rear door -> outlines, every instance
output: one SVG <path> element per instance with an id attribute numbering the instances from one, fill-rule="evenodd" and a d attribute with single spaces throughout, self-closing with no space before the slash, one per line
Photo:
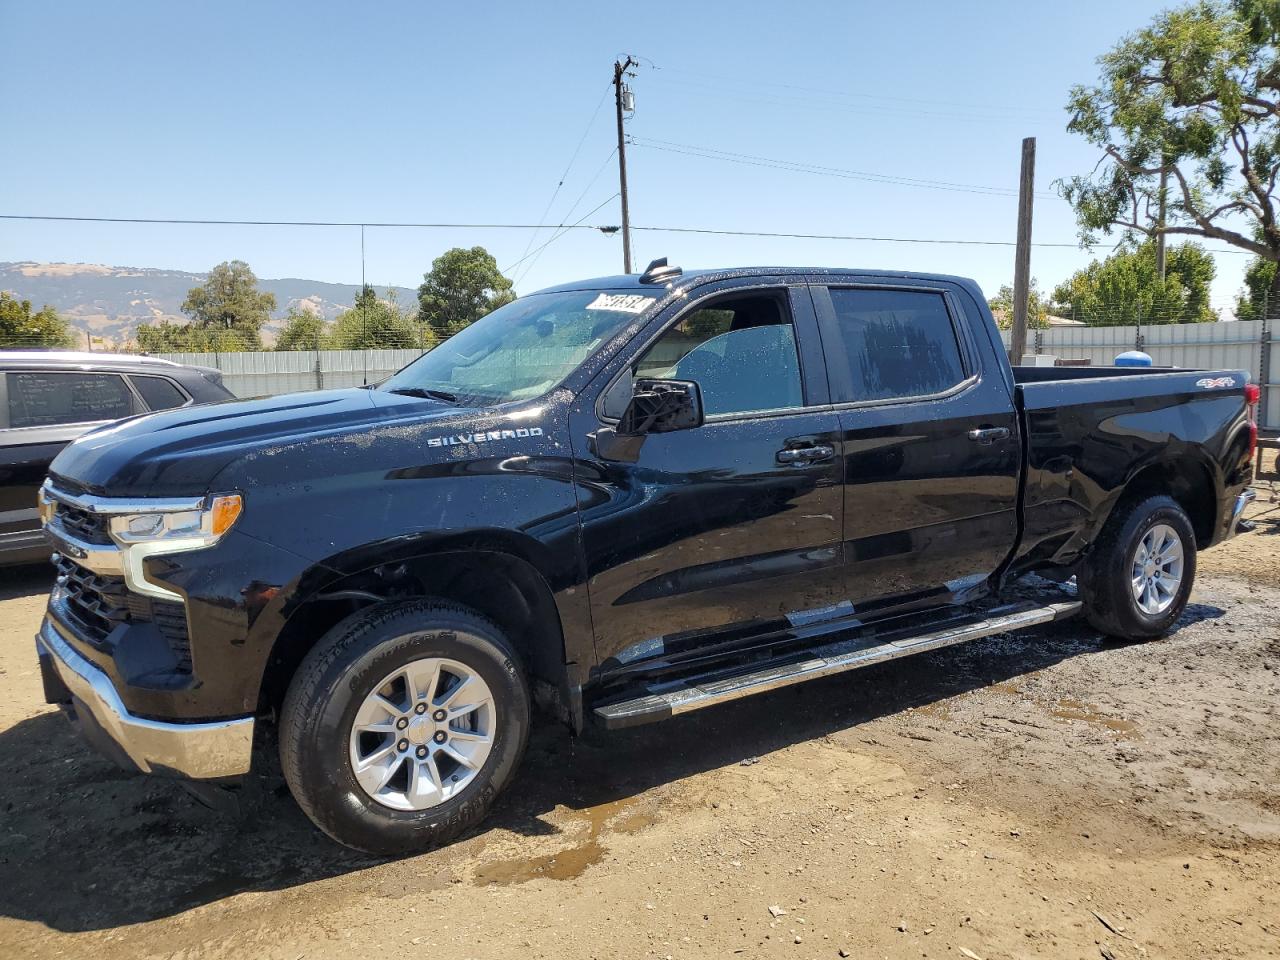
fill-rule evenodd
<path id="1" fill-rule="evenodd" d="M 966 293 L 947 284 L 894 282 L 887 284 L 823 284 L 814 286 L 814 299 L 828 358 L 833 403 L 839 415 L 844 469 L 844 532 L 848 593 L 855 604 L 892 598 L 910 601 L 932 596 L 948 601 L 980 589 L 1008 555 L 1016 540 L 1019 445 L 1014 407 L 988 336 L 973 336 L 971 325 L 982 318 L 965 314 Z"/>
<path id="2" fill-rule="evenodd" d="M 571 417 L 584 551 L 598 657 L 608 667 L 697 651 L 736 630 L 756 629 L 842 600 L 842 465 L 837 454 L 839 419 L 830 404 L 812 300 L 803 279 L 752 279 L 699 288 L 692 299 L 672 306 L 641 334 L 645 345 L 596 380 L 610 384 L 602 393 L 585 392 Z M 643 377 L 698 381 L 707 414 L 703 427 L 644 436 L 637 448 L 620 455 L 599 440 L 612 430 L 630 395 L 630 382 Z"/>

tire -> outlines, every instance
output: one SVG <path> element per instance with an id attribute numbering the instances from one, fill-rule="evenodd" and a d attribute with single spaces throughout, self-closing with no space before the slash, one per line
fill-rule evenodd
<path id="1" fill-rule="evenodd" d="M 499 792 L 510 782 L 524 753 L 530 725 L 530 696 L 524 671 L 508 640 L 494 624 L 463 606 L 424 600 L 375 607 L 340 623 L 323 637 L 300 665 L 284 698 L 278 745 L 285 779 L 299 806 L 322 831 L 341 844 L 377 856 L 398 856 L 424 851 L 450 841 L 483 819 Z"/>
<path id="2" fill-rule="evenodd" d="M 1094 627 L 1111 637 L 1124 640 L 1142 640 L 1162 636 L 1171 630 L 1183 612 L 1193 585 L 1196 569 L 1196 541 L 1191 522 L 1182 507 L 1169 496 L 1152 496 L 1127 505 L 1121 504 L 1080 569 L 1078 582 L 1087 618 Z M 1175 565 L 1169 562 L 1176 549 L 1180 551 L 1180 562 Z M 1168 584 L 1176 571 L 1176 585 L 1171 591 Z M 1176 539 L 1176 544 L 1168 546 L 1170 534 Z M 1152 562 L 1139 564 L 1147 556 Z M 1159 548 L 1151 557 L 1152 547 Z"/>

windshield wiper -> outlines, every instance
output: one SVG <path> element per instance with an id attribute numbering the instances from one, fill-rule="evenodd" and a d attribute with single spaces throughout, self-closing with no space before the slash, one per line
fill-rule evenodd
<path id="1" fill-rule="evenodd" d="M 456 405 L 460 399 L 454 394 L 443 391 L 419 387 L 402 387 L 389 390 L 388 392 L 395 394 L 439 400 Z"/>

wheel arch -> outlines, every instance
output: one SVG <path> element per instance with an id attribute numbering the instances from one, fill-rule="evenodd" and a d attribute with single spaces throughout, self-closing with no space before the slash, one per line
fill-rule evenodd
<path id="1" fill-rule="evenodd" d="M 345 573 L 334 571 L 323 587 L 293 606 L 273 641 L 265 663 L 259 693 L 260 713 L 277 711 L 302 660 L 325 633 L 344 620 L 377 605 L 429 597 L 460 604 L 493 621 L 512 642 L 541 698 L 551 695 L 558 702 L 544 704 L 559 713 L 567 712 L 566 649 L 561 617 L 549 581 L 529 558 L 496 543 L 458 542 L 444 543 L 377 563 L 348 567 Z"/>
<path id="2" fill-rule="evenodd" d="M 1154 495 L 1167 495 L 1176 501 L 1188 515 L 1195 533 L 1197 549 L 1203 549 L 1213 542 L 1217 532 L 1221 484 L 1216 472 L 1207 460 L 1191 451 L 1185 451 L 1179 456 L 1167 457 L 1138 467 L 1127 480 L 1100 521 L 1095 536 L 1116 512 L 1118 507 Z"/>

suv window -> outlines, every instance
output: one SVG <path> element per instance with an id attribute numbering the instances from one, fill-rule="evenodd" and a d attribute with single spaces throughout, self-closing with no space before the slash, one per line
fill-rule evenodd
<path id="1" fill-rule="evenodd" d="M 794 328 L 783 297 L 773 294 L 724 298 L 687 314 L 652 345 L 635 367 L 634 378 L 690 380 L 698 382 L 707 416 L 803 407 L 803 395 Z"/>
<path id="2" fill-rule="evenodd" d="M 7 374 L 9 426 L 13 428 L 43 426 L 119 419 L 134 414 L 134 398 L 121 376 L 116 374 L 42 371 L 38 372 L 11 372 Z"/>
<path id="3" fill-rule="evenodd" d="M 156 376 L 131 375 L 130 378 L 151 411 L 163 410 L 182 406 L 189 400 L 170 379 Z"/>
<path id="4" fill-rule="evenodd" d="M 940 293 L 893 290 L 829 288 L 848 375 L 846 383 L 837 387 L 839 401 L 865 401 L 919 397 L 943 392 L 964 381 L 965 375 L 958 340 L 945 300 Z"/>

